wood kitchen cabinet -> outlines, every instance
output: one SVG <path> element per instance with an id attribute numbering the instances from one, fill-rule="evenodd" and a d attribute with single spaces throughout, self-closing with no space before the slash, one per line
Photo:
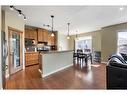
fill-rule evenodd
<path id="1" fill-rule="evenodd" d="M 29 52 L 25 53 L 25 66 L 36 65 L 34 64 L 39 64 L 39 53 L 37 52 Z"/>
<path id="2" fill-rule="evenodd" d="M 31 39 L 35 39 L 33 40 L 37 41 L 37 30 L 35 29 L 27 29 L 26 27 L 25 32 L 25 38 Z"/>
<path id="3" fill-rule="evenodd" d="M 43 74 L 42 70 L 43 71 L 42 65 L 43 63 L 42 64 L 43 60 L 42 58 L 43 54 L 41 53 L 39 53 L 39 68 Z"/>
<path id="4" fill-rule="evenodd" d="M 56 45 L 56 35 L 55 32 L 53 37 L 50 35 L 53 33 L 49 32 L 48 33 L 48 45 Z"/>
<path id="5" fill-rule="evenodd" d="M 37 33 L 37 38 L 38 42 L 48 42 L 48 31 L 44 29 L 38 28 L 40 29 L 36 29 L 38 30 Z"/>

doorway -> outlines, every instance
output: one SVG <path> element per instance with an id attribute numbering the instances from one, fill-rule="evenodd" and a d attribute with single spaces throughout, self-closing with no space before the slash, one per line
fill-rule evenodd
<path id="1" fill-rule="evenodd" d="M 13 28 L 9 27 L 8 29 L 9 33 L 8 38 L 9 36 L 8 42 L 9 40 L 9 74 L 11 75 L 17 72 L 18 72 L 18 71 L 23 69 L 23 47 L 22 49 L 23 44 L 22 41 L 23 37 L 22 39 L 23 32 Z"/>

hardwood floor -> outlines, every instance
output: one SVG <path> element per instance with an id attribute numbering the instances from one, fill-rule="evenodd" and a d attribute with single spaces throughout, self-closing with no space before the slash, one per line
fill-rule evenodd
<path id="1" fill-rule="evenodd" d="M 106 89 L 106 65 L 104 64 L 98 64 L 96 63 L 91 66 L 87 67 L 85 66 L 81 68 L 79 65 L 75 65 L 65 69 L 59 72 L 53 74 L 47 77 L 43 78 L 41 78 L 41 76 L 39 72 L 38 71 L 39 66 L 37 65 L 32 66 L 28 67 L 25 68 L 27 69 L 18 72 L 6 80 L 6 85 L 5 89 Z"/>

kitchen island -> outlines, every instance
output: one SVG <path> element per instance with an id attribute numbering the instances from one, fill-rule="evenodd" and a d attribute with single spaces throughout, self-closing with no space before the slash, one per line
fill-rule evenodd
<path id="1" fill-rule="evenodd" d="M 41 72 L 42 77 L 45 77 L 49 75 L 64 69 L 68 67 L 73 65 L 73 50 L 64 50 L 62 51 L 55 51 L 41 52 L 40 55 L 41 59 L 39 67 L 39 71 Z"/>

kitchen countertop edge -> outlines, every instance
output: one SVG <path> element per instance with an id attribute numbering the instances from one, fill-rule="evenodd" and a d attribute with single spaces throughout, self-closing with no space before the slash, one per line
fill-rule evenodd
<path id="1" fill-rule="evenodd" d="M 61 51 L 55 50 L 57 51 L 52 51 L 44 52 L 40 52 L 43 54 L 47 54 L 56 53 L 60 53 L 69 52 L 73 52 L 75 50 L 59 50 Z"/>

